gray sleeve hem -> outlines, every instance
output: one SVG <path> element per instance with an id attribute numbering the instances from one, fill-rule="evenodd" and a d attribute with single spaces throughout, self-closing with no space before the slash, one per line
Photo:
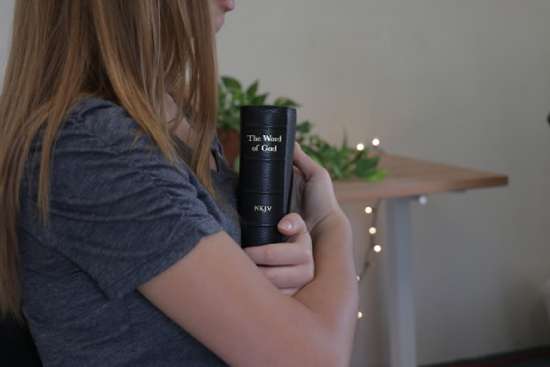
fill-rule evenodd
<path id="1" fill-rule="evenodd" d="M 134 291 L 137 287 L 153 278 L 173 265 L 191 251 L 203 237 L 222 231 L 223 227 L 213 219 L 209 218 L 200 222 L 193 223 L 192 227 L 184 231 L 186 238 L 178 238 L 175 240 L 180 242 L 173 243 L 171 251 L 162 254 L 162 257 L 150 259 L 142 263 L 138 264 L 125 273 L 123 276 L 104 287 L 109 298 L 121 298 L 130 292 Z"/>

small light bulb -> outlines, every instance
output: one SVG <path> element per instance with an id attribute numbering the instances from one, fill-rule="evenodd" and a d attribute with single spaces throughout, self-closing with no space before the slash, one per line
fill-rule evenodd
<path id="1" fill-rule="evenodd" d="M 373 235 L 377 233 L 377 231 L 376 227 L 370 227 L 369 230 L 368 230 L 371 235 Z"/>
<path id="2" fill-rule="evenodd" d="M 373 212 L 373 208 L 370 206 L 366 206 L 364 210 L 366 214 L 371 214 Z"/>
<path id="3" fill-rule="evenodd" d="M 359 310 L 357 315 L 358 319 L 361 319 L 363 317 L 363 313 L 360 311 Z"/>
<path id="4" fill-rule="evenodd" d="M 374 251 L 378 253 L 381 252 L 382 248 L 380 245 L 375 245 L 373 249 L 374 249 Z"/>
<path id="5" fill-rule="evenodd" d="M 379 138 L 376 138 L 372 139 L 372 140 L 371 144 L 376 147 L 380 145 L 380 140 Z"/>
<path id="6" fill-rule="evenodd" d="M 419 204 L 424 205 L 426 205 L 428 201 L 427 197 L 424 195 L 422 195 L 418 197 L 418 200 Z"/>
<path id="7" fill-rule="evenodd" d="M 366 146 L 362 143 L 358 143 L 356 146 L 356 149 L 359 151 L 363 151 L 365 147 Z"/>

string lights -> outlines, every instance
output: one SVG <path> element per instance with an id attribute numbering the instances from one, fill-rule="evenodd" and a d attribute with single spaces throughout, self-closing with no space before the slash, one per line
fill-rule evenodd
<path id="1" fill-rule="evenodd" d="M 378 229 L 377 231 L 378 215 L 378 210 L 382 199 L 378 199 L 374 204 L 365 206 L 364 211 L 369 220 L 368 231 L 367 251 L 364 257 L 363 263 L 359 273 L 356 277 L 357 281 L 360 283 L 372 261 L 372 256 L 378 255 L 382 252 L 383 248 L 382 244 L 377 239 Z M 371 141 L 371 148 L 379 154 L 384 151 L 380 148 L 381 142 L 379 138 L 373 138 Z M 426 205 L 428 201 L 427 197 L 424 195 L 418 196 L 418 202 L 422 205 Z M 361 151 L 365 149 L 365 143 L 358 143 L 355 148 Z M 357 318 L 359 319 L 363 318 L 364 314 L 360 309 L 357 314 Z"/>
<path id="2" fill-rule="evenodd" d="M 359 273 L 356 277 L 357 281 L 360 282 L 370 265 L 372 260 L 373 253 L 377 255 L 382 251 L 382 247 L 376 236 L 378 232 L 377 227 L 378 211 L 381 199 L 378 199 L 374 204 L 365 206 L 364 211 L 369 220 L 368 232 L 367 251 L 364 257 L 363 263 Z M 381 142 L 379 138 L 373 138 L 371 141 L 371 147 L 380 152 L 381 152 L 380 146 Z M 359 143 L 355 146 L 357 150 L 361 151 L 365 149 L 365 143 Z M 357 319 L 363 319 L 364 313 L 359 310 L 357 314 Z"/>

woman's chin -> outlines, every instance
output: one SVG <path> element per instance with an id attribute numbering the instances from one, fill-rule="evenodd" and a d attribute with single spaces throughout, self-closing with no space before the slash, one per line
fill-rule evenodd
<path id="1" fill-rule="evenodd" d="M 218 15 L 220 16 L 216 16 L 215 20 L 215 24 L 216 32 L 220 30 L 223 27 L 224 23 L 224 16 L 222 15 Z"/>

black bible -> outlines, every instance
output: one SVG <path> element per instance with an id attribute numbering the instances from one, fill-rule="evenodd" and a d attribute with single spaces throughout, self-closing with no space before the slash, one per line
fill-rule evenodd
<path id="1" fill-rule="evenodd" d="M 283 242 L 288 239 L 278 231 L 277 225 L 281 218 L 290 212 L 293 172 L 293 157 L 296 127 L 296 110 L 290 107 L 268 106 L 241 106 L 239 179 L 237 201 L 241 224 L 241 241 L 243 247 L 261 245 L 278 242 Z"/>

